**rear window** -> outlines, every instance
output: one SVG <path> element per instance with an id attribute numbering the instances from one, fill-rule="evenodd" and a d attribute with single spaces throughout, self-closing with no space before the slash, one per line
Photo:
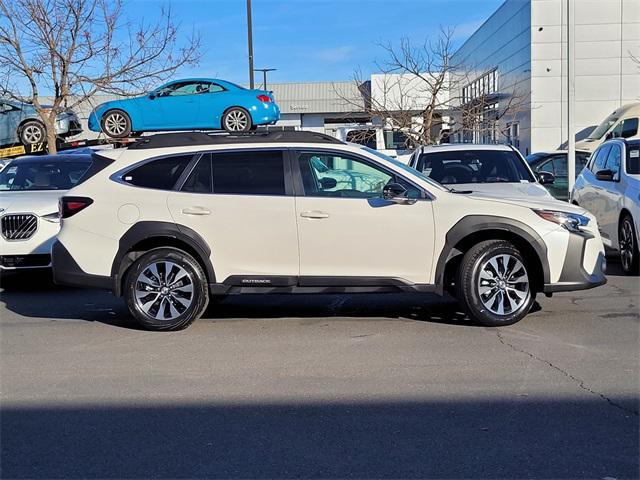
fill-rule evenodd
<path id="1" fill-rule="evenodd" d="M 30 191 L 53 190 L 69 190 L 79 182 L 93 163 L 89 160 L 67 161 L 53 161 L 13 162 L 0 172 L 0 191 Z"/>
<path id="2" fill-rule="evenodd" d="M 140 187 L 165 190 L 169 190 L 173 189 L 178 180 L 193 157 L 193 154 L 185 155 L 166 157 L 145 163 L 128 171 L 122 178 L 127 183 Z"/>
<path id="3" fill-rule="evenodd" d="M 534 180 L 524 163 L 514 151 L 470 150 L 461 150 L 459 151 L 442 151 L 422 154 L 417 163 L 417 169 L 434 180 L 442 184 L 500 183 L 515 182 L 533 182 Z"/>

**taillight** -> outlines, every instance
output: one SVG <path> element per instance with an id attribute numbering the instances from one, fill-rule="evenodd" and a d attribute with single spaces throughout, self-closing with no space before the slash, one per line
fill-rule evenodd
<path id="1" fill-rule="evenodd" d="M 272 102 L 272 98 L 267 95 L 262 94 L 255 97 L 260 101 L 265 103 L 269 103 Z"/>
<path id="2" fill-rule="evenodd" d="M 62 197 L 59 202 L 59 208 L 60 218 L 68 218 L 74 215 L 87 207 L 93 203 L 92 199 L 85 197 Z"/>

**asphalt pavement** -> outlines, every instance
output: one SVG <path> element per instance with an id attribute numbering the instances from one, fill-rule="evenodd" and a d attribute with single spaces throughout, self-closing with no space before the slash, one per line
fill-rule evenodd
<path id="1" fill-rule="evenodd" d="M 47 274 L 3 275 L 0 299 L 0 477 L 5 478 L 581 478 L 639 478 L 640 330 L 639 310 L 640 278 L 622 276 L 617 265 L 611 264 L 608 284 L 598 289 L 539 298 L 534 312 L 517 325 L 497 329 L 473 326 L 453 302 L 428 295 L 399 294 L 231 296 L 212 306 L 203 319 L 180 333 L 143 332 L 130 319 L 122 302 L 106 292 L 55 287 Z"/>

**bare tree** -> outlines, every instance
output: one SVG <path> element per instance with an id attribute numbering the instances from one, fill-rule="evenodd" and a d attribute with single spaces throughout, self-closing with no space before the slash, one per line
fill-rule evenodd
<path id="1" fill-rule="evenodd" d="M 461 61 L 455 62 L 453 48 L 454 29 L 441 29 L 437 38 L 416 45 L 406 38 L 401 39 L 398 46 L 388 43 L 379 45 L 385 54 L 385 60 L 376 63 L 376 69 L 381 73 L 372 75 L 370 82 L 364 80 L 360 71 L 355 72 L 353 79 L 360 89 L 363 97 L 357 99 L 337 92 L 343 101 L 355 107 L 363 108 L 368 115 L 379 120 L 385 130 L 401 132 L 406 136 L 405 147 L 410 148 L 439 142 L 446 131 L 443 127 L 450 127 L 449 133 L 474 131 L 487 132 L 498 130 L 500 134 L 507 136 L 504 126 L 505 119 L 510 115 L 517 116 L 517 112 L 528 100 L 527 96 L 515 89 L 507 94 L 486 89 L 476 91 L 473 97 L 463 95 L 463 88 L 491 72 L 466 65 Z M 363 130 L 363 135 L 371 135 L 370 131 Z"/>
<path id="2" fill-rule="evenodd" d="M 161 9 L 159 20 L 147 24 L 143 19 L 135 25 L 123 16 L 123 4 L 121 0 L 0 0 L 0 94 L 19 101 L 32 103 L 46 129 L 48 150 L 52 153 L 56 151 L 55 121 L 57 115 L 80 104 L 99 92 L 131 96 L 147 90 L 150 85 L 167 78 L 183 65 L 196 63 L 199 59 L 200 39 L 194 34 L 180 45 L 178 41 L 178 25 L 173 21 L 170 10 Z M 41 97 L 50 95 L 54 98 L 51 106 L 42 106 Z"/>

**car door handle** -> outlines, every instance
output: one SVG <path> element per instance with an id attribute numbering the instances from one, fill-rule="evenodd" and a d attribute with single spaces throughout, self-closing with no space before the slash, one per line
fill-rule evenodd
<path id="1" fill-rule="evenodd" d="M 312 211 L 304 211 L 300 213 L 300 216 L 304 218 L 320 219 L 329 218 L 330 215 L 328 213 L 321 211 L 314 210 Z"/>
<path id="2" fill-rule="evenodd" d="M 205 208 L 201 207 L 190 207 L 186 208 L 184 208 L 180 211 L 184 214 L 189 215 L 207 215 L 211 214 L 211 211 Z"/>

